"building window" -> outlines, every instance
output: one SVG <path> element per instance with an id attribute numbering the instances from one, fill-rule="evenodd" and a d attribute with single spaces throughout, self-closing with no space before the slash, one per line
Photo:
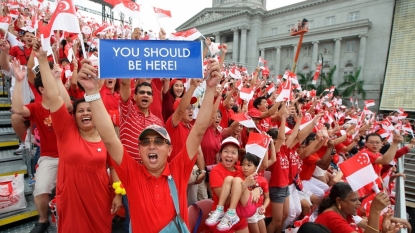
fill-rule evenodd
<path id="1" fill-rule="evenodd" d="M 310 29 L 314 28 L 314 22 L 315 21 L 311 20 L 309 21 L 308 22 L 308 29 Z"/>
<path id="2" fill-rule="evenodd" d="M 288 50 L 287 48 L 286 58 L 292 58 L 293 56 L 293 48 L 289 48 Z"/>
<path id="3" fill-rule="evenodd" d="M 271 28 L 271 35 L 277 35 L 278 31 L 278 28 Z"/>
<path id="4" fill-rule="evenodd" d="M 345 73 L 344 71 L 344 76 L 353 75 L 353 71 L 346 71 Z"/>
<path id="5" fill-rule="evenodd" d="M 325 54 L 331 54 L 330 48 L 327 46 L 325 46 L 323 52 Z"/>
<path id="6" fill-rule="evenodd" d="M 348 61 L 345 66 L 345 68 L 353 68 L 354 67 L 352 62 L 350 61 Z"/>
<path id="7" fill-rule="evenodd" d="M 355 21 L 359 19 L 359 12 L 353 12 L 349 13 L 349 22 Z"/>
<path id="8" fill-rule="evenodd" d="M 294 24 L 291 24 L 287 26 L 288 33 L 289 32 L 291 32 L 291 29 L 295 29 Z"/>
<path id="9" fill-rule="evenodd" d="M 305 46 L 304 49 L 304 56 L 311 56 L 311 46 Z"/>
<path id="10" fill-rule="evenodd" d="M 348 52 L 352 52 L 356 51 L 356 41 L 348 41 L 347 44 L 346 51 Z"/>
<path id="11" fill-rule="evenodd" d="M 335 24 L 335 17 L 333 16 L 329 17 L 327 17 L 326 20 L 326 26 L 332 25 Z"/>
<path id="12" fill-rule="evenodd" d="M 230 35 L 226 36 L 226 38 L 225 43 L 232 42 L 233 42 L 233 35 Z"/>

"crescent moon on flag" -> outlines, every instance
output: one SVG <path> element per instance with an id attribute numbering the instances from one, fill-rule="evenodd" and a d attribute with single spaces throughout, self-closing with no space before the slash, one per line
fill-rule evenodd
<path id="1" fill-rule="evenodd" d="M 364 157 L 364 161 L 361 161 L 366 164 L 367 163 L 371 163 L 368 161 L 370 161 L 369 157 L 367 153 L 362 153 L 360 154 Z"/>
<path id="2" fill-rule="evenodd" d="M 61 1 L 60 3 L 61 3 L 65 6 L 63 10 L 61 11 L 67 11 L 70 7 L 69 3 L 65 1 Z"/>
<path id="3" fill-rule="evenodd" d="M 128 2 L 127 4 L 129 9 L 130 8 L 132 10 L 138 10 L 138 5 L 133 2 Z"/>

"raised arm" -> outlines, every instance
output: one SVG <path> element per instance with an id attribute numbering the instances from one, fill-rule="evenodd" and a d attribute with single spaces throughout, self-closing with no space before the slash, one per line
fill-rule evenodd
<path id="1" fill-rule="evenodd" d="M 63 100 L 68 111 L 68 112 L 72 112 L 72 103 L 68 93 L 65 87 L 62 82 L 61 78 L 62 70 L 58 64 L 54 64 L 53 69 L 52 71 L 56 81 L 56 83 L 58 86 L 60 95 Z"/>
<path id="2" fill-rule="evenodd" d="M 131 91 L 131 79 L 121 79 L 120 94 L 121 100 L 125 103 L 130 99 Z"/>
<path id="3" fill-rule="evenodd" d="M 390 164 L 390 163 L 394 158 L 399 144 L 403 141 L 403 137 L 402 136 L 398 134 L 394 134 L 393 137 L 393 142 L 391 143 L 389 148 L 387 152 L 382 156 L 377 158 L 375 162 L 375 164 L 379 164 L 386 165 Z"/>
<path id="4" fill-rule="evenodd" d="M 14 72 L 14 76 L 16 80 L 13 93 L 12 96 L 12 109 L 13 113 L 20 115 L 24 117 L 29 117 L 30 113 L 29 109 L 24 106 L 23 101 L 23 85 L 24 79 L 26 75 L 27 69 L 25 66 L 21 66 L 19 61 L 15 57 L 12 61 L 12 67 Z"/>
<path id="5" fill-rule="evenodd" d="M 206 130 L 209 126 L 209 123 L 213 107 L 212 103 L 214 98 L 216 87 L 219 83 L 221 76 L 219 66 L 217 62 L 211 58 L 210 63 L 207 67 L 207 70 L 206 74 L 209 74 L 209 78 L 206 81 L 206 90 L 204 98 L 199 112 L 196 121 L 189 134 L 186 141 L 186 146 L 189 157 L 192 160 L 197 153 L 198 148 L 201 142 Z"/>
<path id="6" fill-rule="evenodd" d="M 172 116 L 172 120 L 173 126 L 177 126 L 183 117 L 186 111 L 190 104 L 191 99 L 193 95 L 193 93 L 200 83 L 201 81 L 201 79 L 197 80 L 195 79 L 191 79 L 190 84 L 191 84 L 188 91 L 187 89 L 186 92 L 183 96 L 177 108 L 174 112 Z M 207 114 L 210 116 L 211 114 L 212 113 Z M 211 102 L 210 105 L 212 106 Z"/>
<path id="7" fill-rule="evenodd" d="M 10 66 L 9 59 L 9 55 L 8 55 L 10 50 L 10 46 L 8 42 L 9 41 L 3 40 L 5 39 L 0 39 L 0 51 L 1 49 L 0 58 L 0 66 L 4 71 L 9 72 L 11 68 Z"/>
<path id="8" fill-rule="evenodd" d="M 57 111 L 61 107 L 64 102 L 61 96 L 60 97 L 60 92 L 59 87 L 53 75 L 49 66 L 49 63 L 47 59 L 47 52 L 42 50 L 44 49 L 40 47 L 40 42 L 35 42 L 33 46 L 33 51 L 35 51 L 35 55 L 39 61 L 39 67 L 43 85 L 45 90 L 45 94 L 48 100 L 46 103 L 52 113 Z"/>

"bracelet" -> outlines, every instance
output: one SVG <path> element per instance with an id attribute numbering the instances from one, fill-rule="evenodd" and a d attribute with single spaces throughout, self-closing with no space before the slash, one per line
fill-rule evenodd
<path id="1" fill-rule="evenodd" d="M 369 225 L 366 226 L 368 227 L 372 230 L 378 233 L 380 232 L 380 231 L 374 228 Z"/>
<path id="2" fill-rule="evenodd" d="M 114 182 L 112 186 L 114 189 L 115 194 L 125 195 L 126 193 L 125 189 L 121 182 L 122 181 L 117 181 L 119 182 Z"/>

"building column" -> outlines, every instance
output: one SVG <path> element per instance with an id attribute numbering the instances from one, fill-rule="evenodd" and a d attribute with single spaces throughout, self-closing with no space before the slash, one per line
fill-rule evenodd
<path id="1" fill-rule="evenodd" d="M 280 68 L 281 64 L 280 66 L 281 60 L 281 46 L 277 46 L 276 48 L 275 46 L 276 52 L 276 56 L 275 69 L 274 67 L 275 72 L 275 76 L 274 83 L 277 83 L 277 76 L 280 75 Z"/>
<path id="2" fill-rule="evenodd" d="M 362 74 L 364 64 L 365 56 L 366 47 L 367 35 L 361 35 L 359 36 L 360 40 L 359 48 L 358 61 L 358 68 L 360 67 L 362 70 L 361 69 L 361 74 Z"/>
<path id="3" fill-rule="evenodd" d="M 247 41 L 247 32 L 249 29 L 249 27 L 247 26 L 243 26 L 239 29 L 241 29 L 241 38 L 240 55 L 240 61 L 242 64 L 246 64 L 246 59 Z"/>
<path id="4" fill-rule="evenodd" d="M 316 65 L 318 57 L 318 47 L 319 41 L 314 41 L 312 42 L 313 46 L 312 62 L 314 68 L 314 72 L 316 69 Z"/>
<path id="5" fill-rule="evenodd" d="M 220 38 L 221 40 L 221 33 L 220 32 L 216 32 L 212 34 L 215 36 L 215 43 L 221 43 Z"/>
<path id="6" fill-rule="evenodd" d="M 260 48 L 260 55 L 262 59 L 265 59 L 265 49 L 264 48 Z"/>
<path id="7" fill-rule="evenodd" d="M 239 29 L 237 28 L 232 28 L 234 29 L 230 29 L 234 32 L 232 48 L 232 58 L 234 62 L 238 62 L 239 50 Z"/>
<path id="8" fill-rule="evenodd" d="M 338 84 L 342 80 L 339 80 L 340 61 L 341 47 L 341 42 L 342 38 L 335 38 L 334 41 L 335 41 L 334 56 L 334 62 L 333 62 L 336 67 L 336 70 L 333 75 L 333 79 L 334 83 Z"/>

